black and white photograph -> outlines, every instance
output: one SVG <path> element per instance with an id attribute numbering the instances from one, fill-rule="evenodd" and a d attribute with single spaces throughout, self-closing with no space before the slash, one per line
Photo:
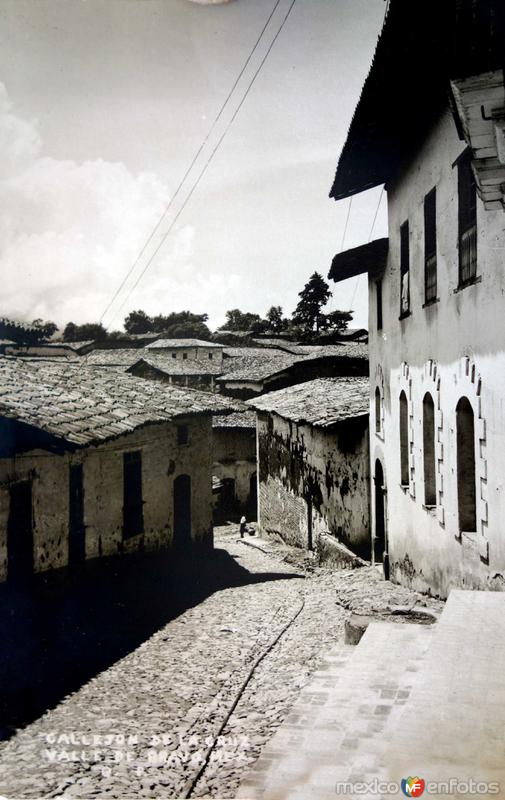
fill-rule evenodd
<path id="1" fill-rule="evenodd" d="M 328 800 L 505 797 L 505 0 L 0 0 L 0 800 L 188 800 Z"/>

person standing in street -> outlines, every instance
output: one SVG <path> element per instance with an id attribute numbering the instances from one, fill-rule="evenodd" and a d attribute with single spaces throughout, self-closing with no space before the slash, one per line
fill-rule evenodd
<path id="1" fill-rule="evenodd" d="M 240 535 L 243 539 L 247 528 L 246 516 L 242 516 L 240 520 Z"/>

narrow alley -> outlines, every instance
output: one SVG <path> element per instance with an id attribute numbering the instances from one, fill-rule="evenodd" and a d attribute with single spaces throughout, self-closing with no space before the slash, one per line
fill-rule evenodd
<path id="1" fill-rule="evenodd" d="M 441 604 L 384 581 L 374 568 L 332 570 L 319 566 L 302 551 L 248 536 L 241 542 L 235 525 L 216 529 L 217 557 L 226 556 L 231 565 L 239 565 L 246 577 L 238 580 L 232 568 L 229 588 L 220 588 L 164 625 L 139 646 L 76 690 L 36 721 L 16 733 L 0 746 L 3 763 L 0 793 L 18 797 L 234 797 L 242 779 L 291 708 L 303 686 L 324 661 L 329 648 L 342 641 L 345 622 L 351 611 L 386 615 L 394 607 L 420 602 L 439 609 Z"/>

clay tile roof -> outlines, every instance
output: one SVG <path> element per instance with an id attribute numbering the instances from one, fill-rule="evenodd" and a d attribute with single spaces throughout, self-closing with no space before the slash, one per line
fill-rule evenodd
<path id="1" fill-rule="evenodd" d="M 248 410 L 222 415 L 215 415 L 213 418 L 213 428 L 220 429 L 236 428 L 247 429 L 256 429 L 256 414 L 254 410 L 246 409 Z"/>
<path id="2" fill-rule="evenodd" d="M 299 384 L 249 400 L 245 404 L 260 411 L 273 412 L 286 419 L 302 424 L 307 424 L 319 427 L 328 427 L 348 419 L 369 415 L 369 379 L 353 377 L 351 378 L 330 378 L 318 379 Z"/>
<path id="3" fill-rule="evenodd" d="M 297 353 L 288 353 L 267 348 L 259 351 L 253 348 L 253 356 L 247 353 L 248 348 L 244 348 L 244 354 L 233 358 L 227 358 L 223 364 L 223 374 L 218 380 L 222 382 L 261 382 L 288 369 L 301 362 L 325 358 L 357 358 L 365 360 L 368 358 L 368 349 L 366 345 L 356 343 L 327 345 L 297 345 Z"/>
<path id="4" fill-rule="evenodd" d="M 145 380 L 121 373 L 115 370 L 99 370 L 78 364 L 47 362 L 43 363 L 23 362 L 17 359 L 0 358 L 0 416 L 17 420 L 54 436 L 73 446 L 97 444 L 148 424 L 164 422 L 191 415 L 230 412 L 242 407 L 232 400 L 212 394 Z"/>
<path id="5" fill-rule="evenodd" d="M 83 365 L 110 367 L 129 367 L 140 359 L 144 351 L 137 348 L 119 348 L 117 349 L 101 349 L 95 350 L 83 357 Z"/>
<path id="6" fill-rule="evenodd" d="M 341 252 L 334 256 L 328 277 L 337 282 L 365 273 L 372 273 L 380 274 L 385 270 L 389 247 L 389 238 L 380 238 L 363 245 Z"/>
<path id="7" fill-rule="evenodd" d="M 144 348 L 149 350 L 160 349 L 169 349 L 195 347 L 215 348 L 222 349 L 223 345 L 213 342 L 196 339 L 160 339 L 148 345 Z"/>
<path id="8" fill-rule="evenodd" d="M 170 354 L 141 351 L 142 355 L 137 350 L 137 358 L 130 370 L 143 363 L 148 365 L 168 375 L 186 375 L 191 376 L 212 375 L 216 376 L 223 372 L 223 366 L 216 361 L 200 359 L 173 359 Z"/>

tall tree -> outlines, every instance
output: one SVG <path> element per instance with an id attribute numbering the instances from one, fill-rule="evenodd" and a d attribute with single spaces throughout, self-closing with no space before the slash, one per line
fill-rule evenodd
<path id="1" fill-rule="evenodd" d="M 243 312 L 238 309 L 231 309 L 226 312 L 226 323 L 218 330 L 241 331 L 247 331 L 257 329 L 264 322 L 258 314 L 247 312 Z"/>
<path id="2" fill-rule="evenodd" d="M 321 311 L 331 296 L 331 292 L 328 285 L 320 273 L 314 272 L 307 283 L 304 288 L 299 294 L 300 299 L 293 315 L 293 322 L 297 325 L 302 326 L 307 332 L 315 330 L 317 334 L 323 321 Z"/>
<path id="3" fill-rule="evenodd" d="M 128 314 L 124 321 L 124 326 L 127 333 L 132 334 L 142 334 L 153 330 L 153 320 L 142 310 L 136 310 L 138 311 L 133 311 Z"/>
<path id="4" fill-rule="evenodd" d="M 266 319 L 268 323 L 268 327 L 273 333 L 278 333 L 285 329 L 287 324 L 287 320 L 283 316 L 283 310 L 281 306 L 272 306 L 268 311 L 266 315 Z"/>
<path id="5" fill-rule="evenodd" d="M 95 340 L 96 341 L 104 341 L 107 337 L 107 332 L 101 323 L 85 323 L 81 325 L 77 325 L 70 321 L 65 327 L 63 334 L 63 341 L 69 342 Z"/>

